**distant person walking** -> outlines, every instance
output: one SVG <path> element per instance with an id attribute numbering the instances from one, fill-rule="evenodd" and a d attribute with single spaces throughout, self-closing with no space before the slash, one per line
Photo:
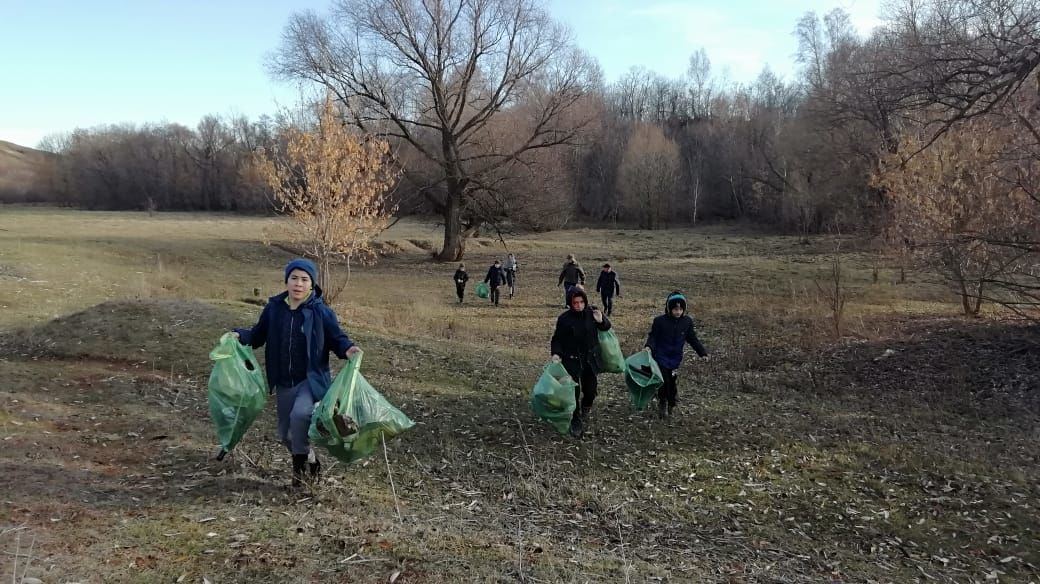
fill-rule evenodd
<path id="1" fill-rule="evenodd" d="M 562 285 L 565 293 L 565 307 L 569 307 L 569 295 L 572 288 L 577 285 L 584 285 L 585 281 L 585 274 L 577 260 L 573 254 L 568 254 L 559 276 L 558 286 Z"/>
<path id="2" fill-rule="evenodd" d="M 500 294 L 500 288 L 506 281 L 506 274 L 501 265 L 500 261 L 496 259 L 490 267 L 486 276 L 483 281 L 488 284 L 490 288 L 490 292 L 489 296 L 490 300 L 495 306 L 499 306 Z"/>
<path id="3" fill-rule="evenodd" d="M 596 290 L 600 293 L 604 311 L 608 317 L 612 315 L 613 301 L 615 294 L 620 298 L 621 294 L 620 282 L 617 273 L 613 271 L 610 263 L 605 263 L 599 276 L 597 281 Z"/>
<path id="4" fill-rule="evenodd" d="M 459 303 L 463 303 L 465 286 L 468 281 L 469 277 L 464 264 L 459 264 L 459 265 L 453 277 L 455 283 L 458 300 Z"/>
<path id="5" fill-rule="evenodd" d="M 515 293 L 516 281 L 516 276 L 519 264 L 513 253 L 510 253 L 506 259 L 503 266 L 506 276 L 506 283 L 509 288 L 509 298 L 512 299 Z"/>

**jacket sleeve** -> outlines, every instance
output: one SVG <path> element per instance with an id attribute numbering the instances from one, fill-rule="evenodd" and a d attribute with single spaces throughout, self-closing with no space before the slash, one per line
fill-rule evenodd
<path id="1" fill-rule="evenodd" d="M 234 332 L 239 333 L 239 342 L 243 345 L 248 345 L 255 349 L 262 347 L 266 343 L 267 337 L 267 331 L 270 318 L 271 304 L 269 301 L 265 306 L 256 324 L 250 328 L 244 328 L 234 329 Z"/>
<path id="2" fill-rule="evenodd" d="M 615 273 L 614 284 L 617 296 L 621 296 L 621 292 L 620 279 Z"/>
<path id="3" fill-rule="evenodd" d="M 565 268 L 559 273 L 558 285 L 562 284 L 564 280 Z"/>
<path id="4" fill-rule="evenodd" d="M 341 359 L 346 359 L 346 351 L 355 345 L 353 342 L 341 328 L 334 312 L 326 306 L 322 312 L 323 325 L 326 344 L 330 349 L 334 353 Z"/>
<path id="5" fill-rule="evenodd" d="M 580 281 L 580 284 L 584 285 L 586 280 L 586 275 L 584 271 L 584 270 L 579 267 L 577 267 Z"/>
<path id="6" fill-rule="evenodd" d="M 656 345 L 658 333 L 658 320 L 655 318 L 652 324 L 650 331 L 646 340 L 643 346 L 650 347 L 651 351 L 651 354 L 655 354 L 657 351 L 657 347 Z"/>
<path id="7" fill-rule="evenodd" d="M 603 323 L 596 323 L 598 330 L 602 331 L 606 331 L 612 328 L 612 324 L 607 316 L 603 314 Z"/>
<path id="8" fill-rule="evenodd" d="M 601 290 L 604 286 L 604 274 L 601 272 L 597 280 L 596 288 L 596 292 L 601 292 Z"/>
<path id="9" fill-rule="evenodd" d="M 555 326 L 550 345 L 550 350 L 551 354 L 561 356 L 559 357 L 564 357 L 563 350 L 563 335 L 560 317 L 558 318 Z"/>
<path id="10" fill-rule="evenodd" d="M 695 350 L 700 357 L 706 357 L 708 353 L 696 334 L 695 327 L 691 318 L 685 337 L 686 342 Z"/>
<path id="11" fill-rule="evenodd" d="M 493 268 L 491 268 L 487 273 L 483 281 L 485 283 L 489 283 L 491 279 L 493 270 Z"/>

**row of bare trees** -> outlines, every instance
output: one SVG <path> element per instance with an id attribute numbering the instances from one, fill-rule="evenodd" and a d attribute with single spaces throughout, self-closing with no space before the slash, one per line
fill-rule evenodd
<path id="1" fill-rule="evenodd" d="M 866 37 L 857 35 L 844 11 L 804 15 L 797 24 L 799 75 L 786 81 L 765 68 L 752 84 L 732 84 L 715 74 L 704 51 L 693 54 L 686 75 L 674 79 L 636 68 L 614 83 L 605 84 L 594 60 L 575 46 L 566 29 L 553 22 L 537 0 L 335 0 L 327 13 L 302 12 L 291 17 L 269 67 L 277 78 L 308 83 L 333 100 L 342 123 L 384 142 L 397 169 L 393 203 L 402 211 L 437 213 L 445 224 L 441 260 L 461 259 L 467 238 L 480 230 L 559 227 L 576 217 L 653 229 L 707 219 L 743 219 L 802 234 L 859 230 L 886 235 L 892 249 L 939 268 L 963 295 L 965 312 L 976 312 L 985 298 L 1025 309 L 1037 303 L 1038 240 L 1040 6 L 1033 0 L 896 0 L 886 5 L 883 24 Z M 49 148 L 62 154 L 51 177 L 72 201 L 88 207 L 239 210 L 277 207 L 271 184 L 257 171 L 255 152 L 283 158 L 293 128 L 316 127 L 318 106 L 299 117 L 257 121 L 206 119 L 194 131 L 179 126 L 115 127 L 73 132 Z"/>
<path id="2" fill-rule="evenodd" d="M 275 122 L 267 118 L 252 122 L 243 116 L 226 119 L 208 115 L 193 129 L 177 124 L 117 125 L 75 130 L 67 134 L 49 136 L 39 145 L 42 149 L 61 155 L 49 158 L 39 180 L 54 201 L 91 209 L 186 210 L 257 212 L 270 210 L 272 201 L 269 189 L 256 173 L 251 160 L 253 152 L 275 146 L 279 131 Z"/>

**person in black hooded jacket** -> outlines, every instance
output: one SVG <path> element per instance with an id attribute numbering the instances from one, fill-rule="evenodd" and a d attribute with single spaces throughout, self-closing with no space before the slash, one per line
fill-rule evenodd
<path id="1" fill-rule="evenodd" d="M 456 287 L 456 292 L 459 304 L 463 302 L 466 282 L 468 281 L 469 277 L 464 264 L 460 264 L 453 277 Z"/>
<path id="2" fill-rule="evenodd" d="M 677 370 L 681 364 L 685 345 L 689 344 L 700 357 L 707 357 L 707 351 L 697 336 L 692 318 L 686 314 L 687 308 L 687 298 L 679 291 L 674 291 L 666 298 L 665 313 L 654 319 L 645 344 L 645 350 L 649 351 L 658 364 L 665 381 L 658 393 L 659 403 L 659 417 L 664 418 L 670 417 L 677 403 Z"/>
<path id="3" fill-rule="evenodd" d="M 575 389 L 576 399 L 580 404 L 573 414 L 570 429 L 571 436 L 581 437 L 597 392 L 598 383 L 597 376 L 602 369 L 599 351 L 598 331 L 605 331 L 611 328 L 610 320 L 595 306 L 589 306 L 587 296 L 582 286 L 573 286 L 568 297 L 569 308 L 558 317 L 551 340 L 551 353 L 553 361 L 561 362 L 578 385 Z"/>
<path id="4" fill-rule="evenodd" d="M 489 267 L 488 273 L 483 281 L 489 285 L 490 290 L 489 299 L 495 306 L 499 306 L 500 294 L 500 287 L 506 283 L 506 275 L 501 265 L 500 261 L 496 259 L 493 264 Z"/>

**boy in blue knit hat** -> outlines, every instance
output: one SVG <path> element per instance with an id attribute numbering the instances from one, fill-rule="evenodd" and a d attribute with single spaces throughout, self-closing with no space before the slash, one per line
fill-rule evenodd
<path id="1" fill-rule="evenodd" d="M 662 419 L 670 417 L 677 403 L 677 387 L 676 382 L 677 370 L 681 364 L 685 345 L 689 344 L 700 357 L 707 357 L 708 353 L 697 336 L 692 318 L 686 314 L 687 306 L 687 299 L 680 291 L 673 291 L 666 299 L 665 313 L 655 318 L 645 344 L 645 350 L 650 352 L 660 368 L 664 382 L 658 393 L 659 405 L 659 415 Z"/>
<path id="2" fill-rule="evenodd" d="M 317 283 L 317 267 L 309 259 L 297 258 L 287 264 L 284 271 L 286 291 L 270 298 L 257 323 L 251 328 L 236 329 L 234 333 L 242 344 L 250 345 L 255 349 L 265 345 L 267 382 L 277 397 L 278 437 L 292 455 L 293 487 L 299 487 L 308 466 L 312 478 L 316 478 L 321 466 L 310 447 L 308 433 L 314 406 L 325 394 L 331 384 L 329 353 L 334 353 L 342 359 L 348 359 L 361 350 L 343 331 L 333 310 L 323 302 L 321 287 Z"/>

